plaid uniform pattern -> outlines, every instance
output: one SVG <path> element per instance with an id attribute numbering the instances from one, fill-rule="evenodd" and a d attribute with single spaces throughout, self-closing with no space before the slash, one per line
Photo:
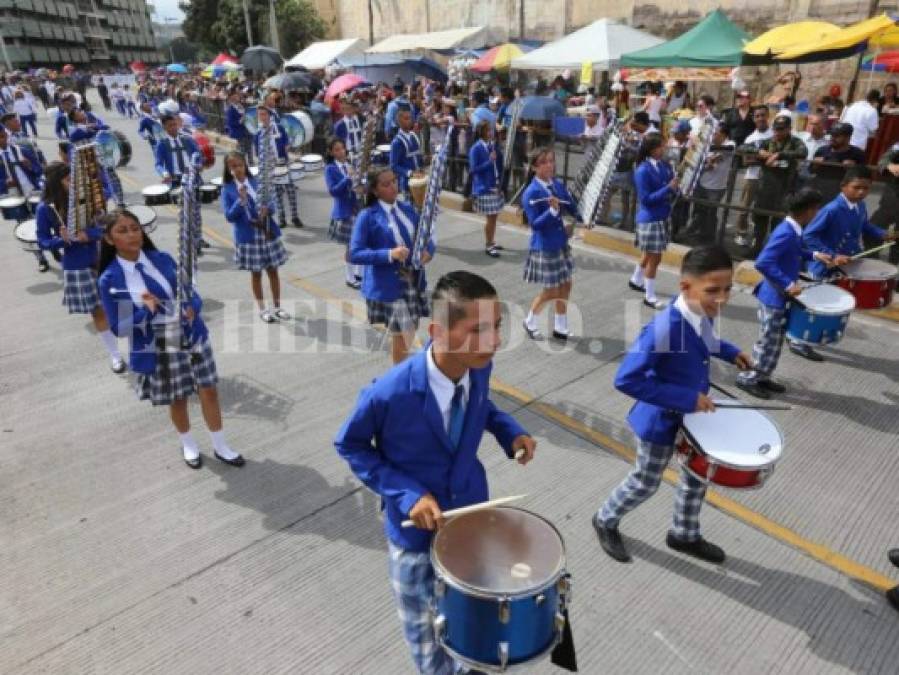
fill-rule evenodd
<path id="1" fill-rule="evenodd" d="M 149 375 L 141 374 L 137 377 L 136 388 L 140 400 L 150 400 L 153 405 L 170 405 L 176 400 L 185 399 L 199 388 L 216 386 L 218 380 L 216 366 L 211 345 L 207 339 L 192 346 L 190 350 L 164 351 L 157 348 L 157 362 L 155 372 Z"/>
<path id="2" fill-rule="evenodd" d="M 667 247 L 669 240 L 667 219 L 663 221 L 653 221 L 645 223 L 636 223 L 636 230 L 635 245 L 642 251 L 646 253 L 663 253 Z"/>
<path id="3" fill-rule="evenodd" d="M 674 445 L 663 445 L 647 442 L 638 438 L 636 465 L 626 478 L 614 490 L 599 511 L 599 518 L 607 527 L 617 527 L 622 517 L 655 494 L 661 482 L 664 471 L 675 449 Z M 706 490 L 706 485 L 681 468 L 681 480 L 676 492 L 673 522 L 671 533 L 678 538 L 687 541 L 694 541 L 700 539 L 699 513 Z"/>
<path id="4" fill-rule="evenodd" d="M 282 224 L 287 222 L 287 209 L 284 202 L 284 198 L 286 197 L 290 207 L 290 211 L 292 219 L 299 219 L 298 210 L 298 199 L 296 187 L 291 182 L 285 185 L 275 184 L 277 203 L 277 208 Z"/>
<path id="5" fill-rule="evenodd" d="M 473 205 L 474 211 L 480 214 L 492 215 L 501 212 L 504 206 L 504 198 L 501 192 L 491 192 L 487 194 L 473 197 Z"/>
<path id="6" fill-rule="evenodd" d="M 572 279 L 574 264 L 569 247 L 566 247 L 557 251 L 529 250 L 524 268 L 523 279 L 529 283 L 539 283 L 548 288 L 558 287 Z"/>
<path id="7" fill-rule="evenodd" d="M 760 323 L 759 337 L 753 347 L 753 359 L 756 365 L 753 370 L 741 372 L 738 376 L 738 381 L 749 384 L 770 378 L 778 364 L 786 334 L 786 329 L 788 309 L 771 307 L 760 303 L 758 310 L 758 316 Z"/>
<path id="8" fill-rule="evenodd" d="M 62 303 L 68 310 L 69 314 L 90 314 L 100 303 L 97 289 L 95 272 L 91 269 L 79 269 L 77 270 L 63 270 L 63 296 Z"/>
<path id="9" fill-rule="evenodd" d="M 388 566 L 391 586 L 405 639 L 418 672 L 427 675 L 451 675 L 468 671 L 455 662 L 437 642 L 433 629 L 434 573 L 429 553 L 407 552 L 389 543 Z"/>
<path id="10" fill-rule="evenodd" d="M 329 239 L 344 244 L 349 243 L 354 223 L 354 218 L 348 218 L 344 219 L 331 219 L 328 234 Z"/>
<path id="11" fill-rule="evenodd" d="M 262 231 L 257 231 L 253 242 L 244 244 L 237 244 L 234 255 L 234 260 L 239 269 L 255 272 L 260 272 L 266 269 L 282 266 L 287 260 L 288 254 L 280 238 L 267 240 Z"/>
<path id="12" fill-rule="evenodd" d="M 406 284 L 406 289 L 403 297 L 391 302 L 386 302 L 367 299 L 366 301 L 369 323 L 373 325 L 384 324 L 391 333 L 406 333 L 417 330 L 421 317 L 430 317 L 430 308 L 429 299 L 426 291 L 413 288 L 412 284 Z"/>

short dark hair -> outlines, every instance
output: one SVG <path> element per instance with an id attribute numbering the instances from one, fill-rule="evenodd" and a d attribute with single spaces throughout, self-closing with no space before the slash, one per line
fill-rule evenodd
<path id="1" fill-rule="evenodd" d="M 648 133 L 643 139 L 640 146 L 636 160 L 638 165 L 650 157 L 651 153 L 665 144 L 661 135 L 657 133 Z"/>
<path id="2" fill-rule="evenodd" d="M 879 103 L 881 95 L 879 90 L 875 89 L 871 89 L 868 93 L 866 98 L 870 103 L 875 101 Z"/>
<path id="3" fill-rule="evenodd" d="M 683 258 L 681 269 L 681 275 L 698 277 L 709 273 L 726 269 L 733 270 L 733 261 L 729 253 L 722 247 L 717 245 L 693 247 Z"/>
<path id="4" fill-rule="evenodd" d="M 165 124 L 169 121 L 174 120 L 179 118 L 175 115 L 169 114 L 164 114 L 160 119 L 160 123 L 164 125 Z"/>
<path id="5" fill-rule="evenodd" d="M 481 105 L 482 104 L 487 103 L 488 99 L 487 93 L 483 91 L 479 90 L 473 93 L 472 98 L 477 105 Z"/>
<path id="6" fill-rule="evenodd" d="M 802 213 L 809 209 L 821 206 L 824 201 L 824 197 L 818 190 L 811 188 L 803 188 L 798 191 L 789 197 L 787 201 L 787 207 L 790 214 L 795 215 Z"/>
<path id="7" fill-rule="evenodd" d="M 847 169 L 841 182 L 841 185 L 845 185 L 855 180 L 872 180 L 872 173 L 869 167 L 862 165 L 856 165 L 850 167 Z"/>
<path id="8" fill-rule="evenodd" d="M 782 102 L 785 107 L 796 103 L 796 99 L 794 96 L 790 95 L 785 95 Z"/>
<path id="9" fill-rule="evenodd" d="M 649 126 L 651 122 L 649 115 L 646 111 L 639 111 L 634 113 L 633 117 L 633 121 L 644 125 Z"/>
<path id="10" fill-rule="evenodd" d="M 466 316 L 464 303 L 498 297 L 496 289 L 488 280 L 481 276 L 464 270 L 457 270 L 444 275 L 437 281 L 432 294 L 432 304 L 436 309 L 442 303 L 446 308 L 442 315 L 446 317 L 447 327 L 452 328 L 454 324 Z M 438 316 L 439 312 L 435 311 L 434 316 Z"/>
<path id="11" fill-rule="evenodd" d="M 710 95 L 704 94 L 699 97 L 699 100 L 703 102 L 706 106 L 710 108 L 714 107 L 715 103 L 715 99 Z"/>
<path id="12" fill-rule="evenodd" d="M 514 90 L 510 87 L 502 87 L 500 90 L 501 97 L 510 99 L 514 99 L 515 95 Z"/>

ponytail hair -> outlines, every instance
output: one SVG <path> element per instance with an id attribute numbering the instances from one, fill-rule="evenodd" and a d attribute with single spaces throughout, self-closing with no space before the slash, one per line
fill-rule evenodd
<path id="1" fill-rule="evenodd" d="M 653 151 L 663 146 L 663 140 L 660 134 L 656 133 L 650 133 L 644 137 L 638 152 L 636 160 L 636 165 L 640 164 L 650 157 Z"/>

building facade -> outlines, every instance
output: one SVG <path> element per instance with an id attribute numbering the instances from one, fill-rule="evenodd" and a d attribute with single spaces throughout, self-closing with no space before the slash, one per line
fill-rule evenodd
<path id="1" fill-rule="evenodd" d="M 160 63 L 163 59 L 157 47 L 151 20 L 152 6 L 144 0 L 0 0 L 0 27 L 5 47 L 5 54 L 0 54 L 0 63 L 16 68 L 39 66 L 57 67 L 67 63 L 82 67 L 110 67 L 125 66 L 133 61 L 143 61 L 149 64 Z"/>

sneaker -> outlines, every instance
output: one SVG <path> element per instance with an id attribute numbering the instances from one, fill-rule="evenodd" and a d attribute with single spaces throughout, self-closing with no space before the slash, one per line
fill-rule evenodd
<path id="1" fill-rule="evenodd" d="M 598 519 L 598 514 L 594 514 L 591 522 L 596 533 L 600 544 L 602 548 L 610 557 L 619 562 L 626 563 L 631 562 L 632 558 L 625 547 L 621 538 L 618 528 L 611 528 L 606 526 Z"/>
<path id="2" fill-rule="evenodd" d="M 758 383 L 761 387 L 770 392 L 775 393 L 781 394 L 786 393 L 787 389 L 785 385 L 769 379 L 765 379 L 763 380 L 759 380 Z"/>
<path id="3" fill-rule="evenodd" d="M 644 298 L 643 303 L 646 306 L 655 310 L 661 310 L 665 308 L 667 304 L 666 302 L 657 298 L 652 300 Z"/>
<path id="4" fill-rule="evenodd" d="M 275 317 L 280 320 L 287 320 L 291 319 L 291 315 L 287 311 L 282 308 L 277 308 L 274 313 Z"/>
<path id="5" fill-rule="evenodd" d="M 300 217 L 296 217 L 292 219 L 292 225 L 297 228 L 303 228 L 304 226 L 303 222 L 298 218 Z"/>
<path id="6" fill-rule="evenodd" d="M 765 389 L 759 381 L 745 381 L 737 378 L 736 382 L 736 386 L 740 389 L 750 394 L 751 395 L 761 399 L 769 399 L 770 395 L 769 391 Z"/>
<path id="7" fill-rule="evenodd" d="M 269 324 L 274 323 L 276 319 L 272 312 L 268 309 L 265 309 L 260 312 L 260 317 L 264 322 Z"/>
<path id="8" fill-rule="evenodd" d="M 500 254 L 499 249 L 495 245 L 491 245 L 486 247 L 485 251 L 486 255 L 487 255 L 493 258 L 499 258 Z"/>
<path id="9" fill-rule="evenodd" d="M 814 362 L 823 362 L 825 359 L 808 345 L 800 343 L 789 342 L 789 347 L 790 351 L 797 355 Z"/>
<path id="10" fill-rule="evenodd" d="M 636 283 L 629 279 L 628 283 L 628 287 L 632 290 L 642 293 L 645 293 L 645 287 L 641 285 L 636 284 Z"/>
<path id="11" fill-rule="evenodd" d="M 346 285 L 350 288 L 358 291 L 361 287 L 361 281 L 357 278 L 353 278 L 355 279 L 349 280 L 349 279 L 345 281 Z"/>
<path id="12" fill-rule="evenodd" d="M 723 549 L 707 541 L 701 537 L 694 541 L 688 541 L 678 538 L 669 532 L 666 539 L 666 543 L 668 547 L 679 552 L 684 553 L 708 562 L 718 564 L 724 562 L 726 556 Z"/>
<path id="13" fill-rule="evenodd" d="M 899 585 L 886 591 L 885 596 L 888 601 L 892 607 L 899 611 Z"/>
<path id="14" fill-rule="evenodd" d="M 536 340 L 542 339 L 543 335 L 539 328 L 530 328 L 525 320 L 522 324 L 527 334 L 531 339 Z"/>
<path id="15" fill-rule="evenodd" d="M 49 263 L 45 260 L 40 260 L 38 264 L 38 268 L 39 272 L 43 273 L 48 271 L 49 269 Z"/>
<path id="16" fill-rule="evenodd" d="M 114 358 L 111 362 L 111 369 L 113 373 L 117 374 L 121 374 L 126 371 L 127 367 L 123 359 L 119 358 Z"/>

